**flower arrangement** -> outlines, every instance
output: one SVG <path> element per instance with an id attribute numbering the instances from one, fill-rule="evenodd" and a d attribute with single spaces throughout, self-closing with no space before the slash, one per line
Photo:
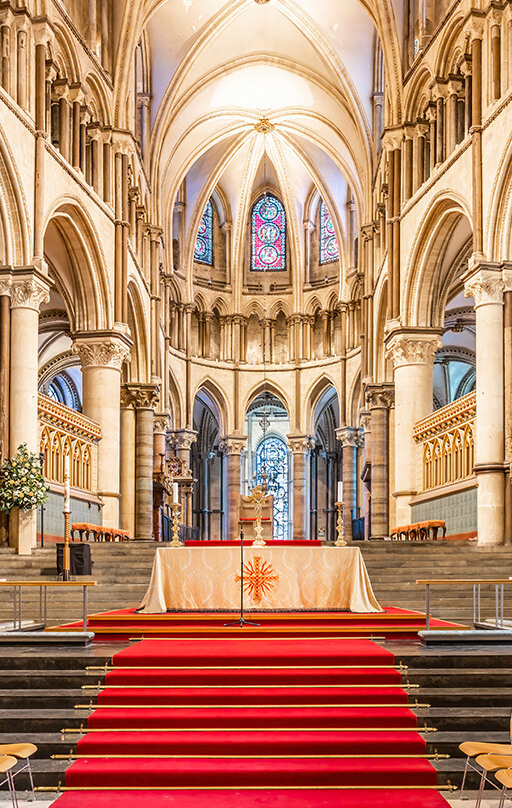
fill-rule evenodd
<path id="1" fill-rule="evenodd" d="M 47 500 L 48 494 L 41 468 L 39 456 L 35 453 L 28 450 L 27 444 L 23 443 L 18 448 L 15 456 L 5 461 L 0 468 L 0 510 L 7 511 L 17 508 L 27 511 L 42 504 Z"/>

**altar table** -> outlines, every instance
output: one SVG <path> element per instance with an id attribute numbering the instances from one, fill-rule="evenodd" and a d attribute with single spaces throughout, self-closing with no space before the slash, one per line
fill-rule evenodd
<path id="1" fill-rule="evenodd" d="M 273 545 L 261 547 L 248 546 L 244 548 L 244 607 L 249 610 L 339 610 L 363 613 L 382 612 L 374 595 L 362 554 L 358 547 L 315 546 L 311 547 L 289 545 L 281 547 Z M 205 543 L 204 547 L 160 548 L 156 549 L 150 583 L 139 612 L 147 614 L 164 613 L 169 610 L 238 610 L 240 603 L 240 547 L 210 547 Z"/>

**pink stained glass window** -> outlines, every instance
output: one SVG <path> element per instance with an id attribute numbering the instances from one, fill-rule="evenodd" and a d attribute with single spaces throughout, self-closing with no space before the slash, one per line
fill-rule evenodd
<path id="1" fill-rule="evenodd" d="M 252 250 L 251 271 L 286 271 L 286 215 L 283 205 L 275 196 L 267 195 L 260 198 L 253 207 L 252 216 Z"/>
<path id="2" fill-rule="evenodd" d="M 322 199 L 320 209 L 320 263 L 323 264 L 333 262 L 339 259 L 339 248 L 333 221 L 330 213 L 324 201 Z"/>

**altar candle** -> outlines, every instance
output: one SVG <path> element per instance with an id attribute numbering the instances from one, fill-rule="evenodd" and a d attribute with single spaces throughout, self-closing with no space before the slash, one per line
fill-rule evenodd
<path id="1" fill-rule="evenodd" d="M 64 511 L 69 512 L 71 511 L 70 502 L 70 458 L 67 454 L 65 458 L 64 483 Z"/>
<path id="2" fill-rule="evenodd" d="M 178 485 L 175 481 L 172 485 L 172 497 L 173 503 L 177 503 L 179 502 L 178 497 Z"/>
<path id="3" fill-rule="evenodd" d="M 337 501 L 339 502 L 343 502 L 343 485 L 342 481 L 338 481 L 337 496 Z"/>

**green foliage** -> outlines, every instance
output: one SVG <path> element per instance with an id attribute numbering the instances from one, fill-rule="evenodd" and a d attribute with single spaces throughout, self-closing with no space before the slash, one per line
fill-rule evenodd
<path id="1" fill-rule="evenodd" d="M 27 444 L 23 443 L 18 448 L 15 456 L 5 461 L 0 468 L 0 510 L 9 511 L 16 507 L 27 511 L 42 504 L 47 500 L 48 494 L 41 468 L 39 457 L 36 453 L 28 451 Z"/>

